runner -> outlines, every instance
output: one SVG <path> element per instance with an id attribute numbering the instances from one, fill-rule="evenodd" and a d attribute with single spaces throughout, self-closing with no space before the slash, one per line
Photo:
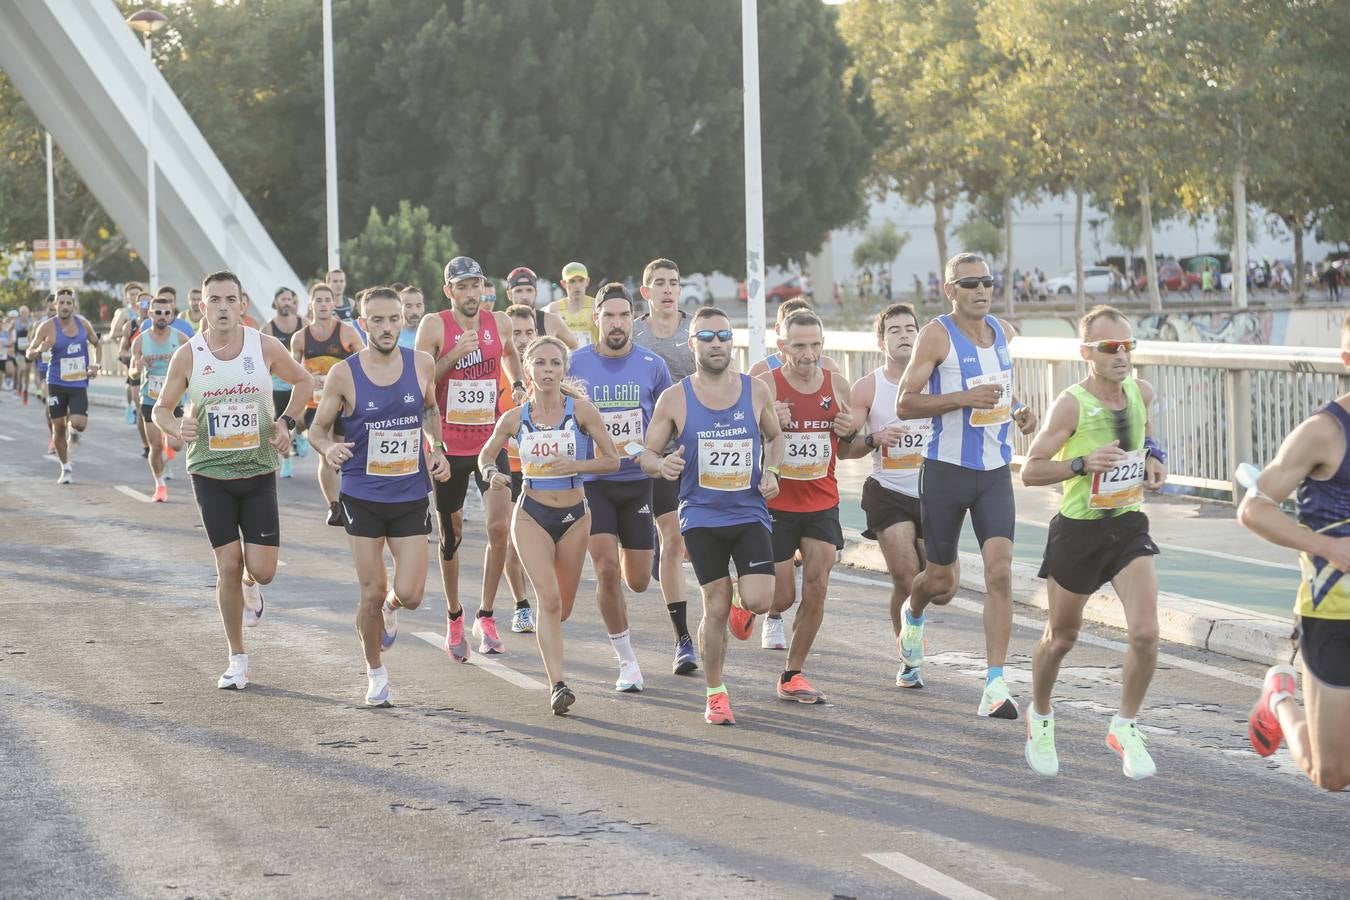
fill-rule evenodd
<path id="1" fill-rule="evenodd" d="M 153 497 L 154 502 L 165 502 L 167 498 L 167 486 L 164 479 L 166 462 L 176 450 L 167 440 L 152 420 L 152 410 L 164 386 L 170 362 L 177 349 L 190 339 L 171 326 L 175 313 L 172 297 L 162 296 L 152 300 L 151 309 L 152 327 L 136 335 L 132 342 L 129 370 L 141 382 L 140 395 L 140 414 L 145 427 L 150 450 L 148 460 L 155 486 Z M 181 418 L 183 409 L 179 406 L 173 410 L 174 418 Z"/>
<path id="2" fill-rule="evenodd" d="M 633 341 L 661 356 L 668 368 L 672 381 L 681 381 L 695 371 L 694 354 L 689 336 L 690 320 L 687 314 L 679 310 L 681 279 L 677 264 L 668 258 L 657 258 L 644 267 L 641 294 L 649 305 L 650 312 L 638 318 L 634 326 Z M 655 517 L 659 539 L 659 558 L 656 562 L 656 574 L 675 635 L 676 645 L 672 669 L 676 675 L 692 674 L 698 667 L 697 657 L 687 624 L 687 603 L 685 599 L 683 565 L 686 553 L 678 516 L 680 482 L 657 477 L 652 482 L 652 511 Z M 674 444 L 666 447 L 666 452 L 674 451 Z"/>
<path id="3" fill-rule="evenodd" d="M 25 406 L 29 402 L 30 380 L 32 367 L 27 357 L 26 352 L 36 328 L 28 305 L 21 305 L 18 309 L 14 329 L 14 349 L 13 353 L 16 363 L 15 388 Z"/>
<path id="4" fill-rule="evenodd" d="M 1081 355 L 1088 364 L 1088 376 L 1057 396 L 1044 426 L 1030 447 L 1020 476 L 1027 486 L 1065 484 L 1059 511 L 1051 520 L 1040 578 L 1047 578 L 1048 620 L 1032 661 L 1033 703 L 1028 720 L 1025 758 L 1035 773 L 1052 777 L 1058 770 L 1052 696 L 1061 663 L 1075 643 L 1088 597 L 1109 581 L 1119 596 L 1126 619 L 1129 641 L 1122 670 L 1121 704 L 1107 731 L 1106 745 L 1120 756 L 1125 776 L 1135 779 L 1151 777 L 1157 770 L 1135 721 L 1156 667 L 1158 644 L 1157 575 L 1153 558 L 1159 551 L 1148 532 L 1148 518 L 1141 510 L 1144 490 L 1160 491 L 1166 480 L 1165 457 L 1153 436 L 1154 387 L 1133 377 L 1130 355 L 1136 344 L 1127 318 L 1111 306 L 1096 306 L 1080 322 Z"/>
<path id="5" fill-rule="evenodd" d="M 185 319 L 193 328 L 196 333 L 205 329 L 204 316 L 201 303 L 202 294 L 200 289 L 193 287 L 190 291 L 185 314 Z"/>
<path id="6" fill-rule="evenodd" d="M 851 390 L 847 380 L 837 373 L 824 371 L 820 366 L 824 337 L 823 323 L 813 312 L 798 310 L 785 319 L 778 342 L 784 365 L 760 376 L 776 411 L 782 403 L 787 405 L 786 423 L 780 414 L 784 446 L 779 492 L 768 503 L 771 517 L 775 572 L 773 612 L 780 617 L 766 621 L 763 646 L 785 647 L 781 615 L 797 601 L 794 558 L 799 552 L 802 560 L 801 603 L 794 618 L 786 668 L 777 681 L 778 698 L 810 704 L 826 702 L 824 694 L 814 688 L 802 672 L 823 617 L 829 575 L 844 541 L 838 515 L 839 495 L 834 466 L 840 443 L 853 440 L 855 418 L 845 399 Z M 753 630 L 753 616 L 742 622 L 732 617 L 732 635 L 746 640 Z M 770 622 L 778 623 L 771 633 Z"/>
<path id="7" fill-rule="evenodd" d="M 1237 513 L 1243 525 L 1271 543 L 1299 551 L 1302 576 L 1295 601 L 1298 647 L 1302 661 L 1305 710 L 1296 700 L 1296 673 L 1292 666 L 1276 665 L 1266 672 L 1263 692 L 1249 716 L 1249 737 L 1254 750 L 1263 757 L 1272 755 L 1283 742 L 1310 780 L 1327 791 L 1341 791 L 1350 786 L 1350 578 L 1350 506 L 1350 394 L 1343 394 L 1301 423 L 1283 442 L 1274 460 L 1262 472 L 1255 488 L 1248 491 Z M 1341 326 L 1341 361 L 1350 370 L 1350 318 L 1347 314 Z M 1291 521 L 1278 506 L 1297 490 L 1297 522 Z"/>
<path id="8" fill-rule="evenodd" d="M 341 321 L 350 321 L 353 317 L 353 309 L 352 300 L 345 293 L 347 279 L 342 269 L 332 269 L 325 275 L 325 282 L 328 286 L 334 299 L 334 306 L 332 314 Z"/>
<path id="9" fill-rule="evenodd" d="M 312 284 L 309 293 L 309 304 L 313 317 L 313 324 L 294 332 L 290 345 L 291 355 L 313 376 L 313 396 L 304 412 L 302 434 L 312 422 L 325 385 L 325 375 L 337 362 L 362 348 L 361 338 L 350 323 L 339 320 L 334 313 L 334 291 L 326 282 Z M 338 527 L 344 525 L 338 498 L 341 480 L 338 473 L 320 457 L 317 466 L 318 482 L 325 501 L 328 505 L 327 524 Z M 307 441 L 302 437 L 297 444 L 297 454 L 304 455 L 307 451 Z M 341 434 L 340 422 L 337 433 Z"/>
<path id="10" fill-rule="evenodd" d="M 43 408 L 49 437 L 48 455 L 55 455 L 55 430 L 52 422 L 50 406 L 48 402 L 48 375 L 51 358 L 51 350 L 46 350 L 36 355 L 36 359 L 25 351 L 25 358 L 32 362 L 35 373 L 36 391 L 37 397 Z M 38 330 L 42 325 L 56 317 L 56 294 L 48 294 L 45 303 L 45 314 L 37 323 L 30 336 L 30 348 L 35 343 Z"/>
<path id="11" fill-rule="evenodd" d="M 680 481 L 680 525 L 703 599 L 704 613 L 698 630 L 708 692 L 704 718 L 710 724 L 736 724 L 722 676 L 728 619 L 743 633 L 755 614 L 768 612 L 773 602 L 773 546 L 766 500 L 776 496 L 784 444 L 767 386 L 735 370 L 732 364 L 732 332 L 728 315 L 716 307 L 703 307 L 693 317 L 691 342 L 696 364 L 695 372 L 663 393 L 654 411 L 639 464 L 650 476 Z M 736 592 L 732 587 L 729 564 L 734 559 L 737 572 Z M 673 453 L 662 455 L 673 437 L 677 445 Z"/>
<path id="12" fill-rule="evenodd" d="M 441 415 L 434 396 L 434 361 L 424 353 L 398 346 L 403 302 L 393 288 L 375 287 L 361 293 L 369 338 L 368 347 L 335 364 L 327 375 L 325 392 L 311 427 L 312 446 L 342 475 L 344 520 L 360 585 L 360 601 L 356 622 L 367 665 L 366 705 L 390 707 L 390 682 L 381 654 L 397 639 L 397 611 L 417 609 L 423 599 L 427 568 L 427 534 L 431 532 L 428 473 L 440 480 L 450 477 L 440 433 Z M 332 429 L 340 413 L 345 439 L 335 441 Z M 383 561 L 386 546 L 393 561 L 392 587 Z M 431 452 L 423 454 L 424 433 Z"/>
<path id="13" fill-rule="evenodd" d="M 298 298 L 294 291 L 287 287 L 281 287 L 275 292 L 272 307 L 275 313 L 262 332 L 276 339 L 285 347 L 290 348 L 294 337 L 304 326 L 297 314 Z M 281 478 L 293 478 L 294 456 L 307 453 L 307 443 L 302 447 L 299 435 L 294 435 L 293 446 L 282 453 L 278 475 Z M 289 404 L 292 384 L 273 374 L 272 396 L 274 409 L 285 409 Z"/>
<path id="14" fill-rule="evenodd" d="M 916 668 L 922 664 L 924 613 L 929 604 L 946 605 L 955 594 L 959 581 L 958 540 L 968 510 L 983 557 L 987 597 L 984 612 L 987 663 L 986 682 L 977 713 L 982 716 L 1016 720 L 1019 708 L 1009 693 L 1003 673 L 1012 626 L 1011 566 L 1015 513 L 1010 470 L 1012 422 L 1025 434 L 1036 429 L 1035 413 L 1015 398 L 1012 383 L 1012 362 L 1007 343 L 1015 334 L 1010 325 L 990 314 L 993 280 L 983 259 L 972 253 L 958 253 L 947 262 L 945 291 L 953 310 L 924 325 L 903 380 L 896 414 L 904 419 L 932 418 L 933 428 L 920 474 L 920 501 L 927 567 L 914 578 L 909 601 L 905 605 L 900 647 L 902 664 Z"/>
<path id="15" fill-rule="evenodd" d="M 437 400 L 445 416 L 443 435 L 451 468 L 450 480 L 435 485 L 441 540 L 441 571 L 448 615 L 446 651 L 455 661 L 466 662 L 470 651 L 464 635 L 463 609 L 459 597 L 459 562 L 456 552 L 463 535 L 462 511 L 471 475 L 484 495 L 488 543 L 485 553 L 481 600 L 472 631 L 480 641 L 479 653 L 502 653 L 503 646 L 497 632 L 492 606 L 509 547 L 510 504 L 506 493 L 488 491 L 477 457 L 491 434 L 497 414 L 499 374 L 504 366 L 514 392 L 524 393 L 519 356 L 513 344 L 501 338 L 512 330 L 507 315 L 482 308 L 483 272 L 476 260 L 458 255 L 445 266 L 443 291 L 452 308 L 422 318 L 417 337 L 417 349 L 429 352 L 436 360 Z M 496 464 L 502 471 L 508 466 L 503 449 Z"/>
<path id="16" fill-rule="evenodd" d="M 782 337 L 783 324 L 790 315 L 797 312 L 814 312 L 814 308 L 806 298 L 798 296 L 784 301 L 777 307 L 774 334 L 776 340 Z M 785 359 L 781 351 L 777 351 L 755 362 L 751 367 L 749 374 L 757 377 L 767 372 L 784 366 Z M 822 355 L 819 361 L 819 367 L 832 372 L 840 372 L 841 370 L 836 361 L 828 355 Z M 780 420 L 783 414 L 780 409 Z"/>
<path id="17" fill-rule="evenodd" d="M 932 427 L 930 419 L 907 421 L 896 418 L 896 400 L 901 377 L 909 362 L 918 330 L 916 313 L 911 305 L 896 302 L 878 314 L 874 324 L 878 348 L 884 356 L 884 364 L 858 381 L 853 387 L 849 402 L 857 418 L 865 423 L 860 440 L 840 444 L 840 458 L 855 458 L 872 454 L 873 468 L 862 489 L 861 505 L 867 519 L 863 537 L 878 542 L 892 582 L 890 613 L 894 636 L 898 640 L 903 626 L 902 607 L 909 597 L 915 575 L 922 569 L 924 561 L 919 494 L 919 473 Z M 896 677 L 897 687 L 921 688 L 923 683 L 919 668 L 901 665 Z"/>
<path id="18" fill-rule="evenodd" d="M 504 573 L 515 604 L 511 627 L 513 633 L 535 633 L 535 623 L 529 600 L 526 595 L 526 574 L 512 535 L 504 568 Z M 535 309 L 521 305 L 512 305 L 506 311 L 511 324 L 511 340 L 522 360 L 527 348 L 537 335 Z M 512 504 L 518 502 L 523 486 L 519 448 L 515 436 L 509 436 L 506 447 L 509 471 Z M 500 397 L 498 411 L 499 416 L 517 406 L 503 367 L 499 379 Z"/>
<path id="19" fill-rule="evenodd" d="M 563 267 L 561 275 L 566 295 L 563 299 L 555 301 L 548 306 L 548 312 L 557 315 L 570 331 L 580 347 L 599 340 L 594 318 L 594 298 L 585 293 L 590 282 L 586 266 L 579 262 L 571 262 Z"/>
<path id="20" fill-rule="evenodd" d="M 542 308 L 537 308 L 537 276 L 533 270 L 522 266 L 512 270 L 507 279 L 507 300 L 511 306 L 522 305 L 531 308 L 536 319 L 534 328 L 537 334 L 556 336 L 573 352 L 578 346 L 577 338 L 560 316 L 555 313 Z"/>
<path id="21" fill-rule="evenodd" d="M 505 497 L 511 479 L 498 466 L 507 438 L 514 434 L 519 444 L 523 471 L 523 491 L 512 520 L 512 531 L 539 605 L 537 640 L 551 689 L 550 704 L 555 715 L 564 715 L 576 699 L 566 683 L 561 625 L 571 614 L 585 556 L 589 515 L 584 499 L 583 476 L 617 471 L 620 460 L 597 409 L 585 398 L 585 391 L 566 377 L 569 353 L 560 339 L 546 335 L 532 341 L 526 351 L 530 384 L 523 404 L 504 413 L 480 451 L 476 464 L 492 485 L 487 496 Z"/>
<path id="22" fill-rule="evenodd" d="M 659 395 L 672 385 L 670 373 L 662 358 L 647 350 L 633 347 L 633 300 L 621 283 L 611 281 L 596 294 L 596 321 L 601 340 L 574 353 L 568 373 L 585 387 L 603 419 L 606 430 L 624 461 L 613 474 L 585 476 L 585 494 L 590 516 L 589 550 L 595 574 L 597 603 L 619 663 L 616 691 L 641 692 L 645 683 L 632 645 L 623 584 L 635 593 L 643 593 L 650 584 L 655 541 L 651 481 L 633 458 L 642 452 L 642 440 Z"/>
<path id="23" fill-rule="evenodd" d="M 101 348 L 93 325 L 75 311 L 75 296 L 70 288 L 59 288 L 56 293 L 56 317 L 45 320 L 39 327 L 26 353 L 30 360 L 50 350 L 51 354 L 47 374 L 47 408 L 50 415 L 54 447 L 62 468 L 57 484 L 70 484 L 74 478 L 70 457 L 70 443 L 86 429 L 88 409 L 87 387 L 90 379 L 97 376 L 101 359 Z"/>
<path id="24" fill-rule="evenodd" d="M 118 343 L 118 360 L 124 367 L 128 367 L 126 378 L 127 393 L 129 404 L 125 417 L 127 424 L 135 426 L 142 444 L 142 458 L 149 458 L 149 441 L 146 434 L 145 423 L 139 416 L 139 400 L 141 381 L 139 375 L 133 375 L 129 369 L 131 354 L 131 341 L 140 332 L 142 324 L 149 320 L 152 296 L 146 292 L 142 292 L 137 295 L 131 310 L 123 321 L 120 333 L 115 336 Z"/>
<path id="25" fill-rule="evenodd" d="M 174 311 L 174 315 L 170 323 L 171 327 L 185 336 L 190 338 L 196 333 L 195 328 L 188 322 L 177 316 L 177 292 L 174 287 L 166 285 L 161 287 L 151 302 L 162 298 L 168 300 Z M 140 318 L 139 331 L 142 333 L 151 328 L 154 323 L 153 316 L 148 314 Z"/>
<path id="26" fill-rule="evenodd" d="M 210 325 L 173 354 L 163 389 L 152 411 L 154 424 L 174 443 L 187 446 L 188 470 L 205 532 L 212 545 L 217 573 L 216 599 L 230 652 L 227 670 L 218 680 L 217 688 L 241 690 L 248 684 L 249 664 L 241 626 L 257 624 L 265 609 L 261 586 L 271 582 L 277 567 L 279 527 L 275 474 L 278 463 L 277 452 L 289 446 L 289 430 L 295 427 L 294 417 L 305 407 L 311 392 L 311 378 L 278 341 L 242 325 L 242 290 L 236 275 L 225 270 L 207 275 L 202 284 L 204 323 Z M 287 427 L 274 427 L 270 375 L 276 372 L 294 386 L 289 407 L 276 418 Z M 190 401 L 190 414 L 179 420 L 173 415 L 186 391 Z"/>
<path id="27" fill-rule="evenodd" d="M 419 287 L 408 285 L 398 290 L 402 308 L 403 323 L 401 327 L 398 346 L 410 349 L 415 347 L 417 328 L 425 312 L 425 298 Z"/>
<path id="28" fill-rule="evenodd" d="M 11 389 L 18 395 L 18 386 L 16 365 L 13 358 L 15 351 L 15 329 L 14 325 L 18 315 L 16 310 L 11 310 L 0 317 L 0 383 L 0 389 Z"/>

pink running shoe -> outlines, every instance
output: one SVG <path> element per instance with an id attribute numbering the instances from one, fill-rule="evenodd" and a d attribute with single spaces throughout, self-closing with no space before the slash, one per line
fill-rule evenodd
<path id="1" fill-rule="evenodd" d="M 496 655 L 504 653 L 504 646 L 498 634 L 495 618 L 488 616 L 476 616 L 472 628 L 472 633 L 475 639 L 479 641 L 479 653 L 485 655 Z"/>
<path id="2" fill-rule="evenodd" d="M 469 645 L 464 634 L 464 617 L 462 613 L 457 619 L 448 619 L 447 635 L 444 650 L 455 661 L 463 663 L 467 661 L 470 655 Z"/>

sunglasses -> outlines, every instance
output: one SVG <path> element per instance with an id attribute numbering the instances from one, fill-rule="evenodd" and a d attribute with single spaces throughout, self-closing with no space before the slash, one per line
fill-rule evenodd
<path id="1" fill-rule="evenodd" d="M 172 316 L 174 311 L 159 310 L 155 310 L 151 312 L 153 316 Z"/>
<path id="2" fill-rule="evenodd" d="M 1099 351 L 1107 355 L 1114 355 L 1123 350 L 1127 353 L 1132 352 L 1136 349 L 1138 343 L 1136 339 L 1122 340 L 1104 340 L 1093 342 L 1085 342 L 1081 346 Z"/>
<path id="3" fill-rule="evenodd" d="M 954 280 L 951 283 L 963 289 L 974 289 L 978 287 L 992 287 L 994 282 L 993 276 L 969 276 Z"/>
<path id="4" fill-rule="evenodd" d="M 733 336 L 733 332 L 729 329 L 721 330 L 701 330 L 696 332 L 694 336 L 698 341 L 706 343 L 716 340 L 723 342 L 728 342 L 732 340 Z"/>

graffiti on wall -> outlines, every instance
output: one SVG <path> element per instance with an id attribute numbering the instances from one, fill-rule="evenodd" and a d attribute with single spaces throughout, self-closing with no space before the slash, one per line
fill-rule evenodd
<path id="1" fill-rule="evenodd" d="M 1287 312 L 1277 312 L 1241 310 L 1230 312 L 1202 312 L 1192 313 L 1168 312 L 1151 314 L 1139 317 L 1135 322 L 1135 335 L 1138 339 L 1203 343 L 1254 344 L 1271 344 L 1276 316 L 1288 316 Z"/>

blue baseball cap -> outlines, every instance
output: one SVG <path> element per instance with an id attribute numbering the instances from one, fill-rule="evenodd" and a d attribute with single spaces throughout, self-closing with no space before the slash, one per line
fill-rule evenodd
<path id="1" fill-rule="evenodd" d="M 470 278 L 485 278 L 483 271 L 478 261 L 466 256 L 457 256 L 447 263 L 444 270 L 444 282 L 449 284 Z"/>

